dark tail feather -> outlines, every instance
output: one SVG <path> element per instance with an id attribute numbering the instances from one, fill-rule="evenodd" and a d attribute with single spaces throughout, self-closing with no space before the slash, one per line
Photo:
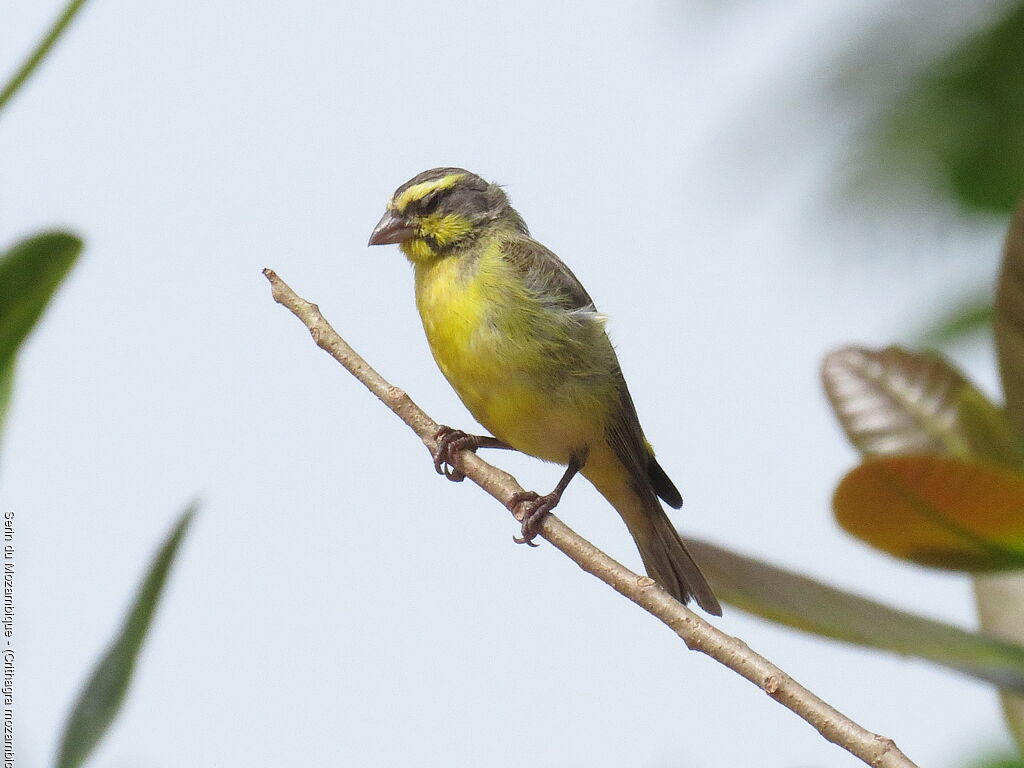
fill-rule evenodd
<path id="1" fill-rule="evenodd" d="M 632 477 L 621 463 L 611 467 L 599 464 L 584 465 L 583 473 L 621 515 L 638 547 L 647 574 L 683 604 L 694 598 L 703 610 L 714 615 L 721 615 L 722 609 L 699 568 L 692 558 L 657 497 L 655 491 L 670 503 L 681 501 L 678 491 L 651 456 L 645 475 L 640 470 Z M 647 476 L 657 474 L 653 481 Z"/>
<path id="2" fill-rule="evenodd" d="M 671 507 L 677 509 L 682 506 L 683 501 L 679 491 L 652 454 L 650 454 L 647 467 L 649 479 L 656 494 Z"/>
<path id="3" fill-rule="evenodd" d="M 699 568 L 688 551 L 679 534 L 658 502 L 652 498 L 653 504 L 645 516 L 650 528 L 645 532 L 632 531 L 647 573 L 676 598 L 685 604 L 693 597 L 702 609 L 711 615 L 722 616 L 722 608 Z"/>

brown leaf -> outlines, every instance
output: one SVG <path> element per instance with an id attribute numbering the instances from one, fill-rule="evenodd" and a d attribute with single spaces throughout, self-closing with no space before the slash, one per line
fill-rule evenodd
<path id="1" fill-rule="evenodd" d="M 824 361 L 822 375 L 826 393 L 841 424 L 852 443 L 865 456 L 929 454 L 984 458 L 1011 466 L 1020 466 L 1021 457 L 1013 432 L 1002 413 L 954 367 L 940 356 L 932 353 L 914 353 L 894 346 L 877 351 L 856 347 L 844 348 L 830 354 Z"/>

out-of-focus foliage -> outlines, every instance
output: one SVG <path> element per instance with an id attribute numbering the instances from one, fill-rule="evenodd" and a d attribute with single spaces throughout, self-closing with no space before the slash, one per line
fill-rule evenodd
<path id="1" fill-rule="evenodd" d="M 1010 756 L 992 756 L 970 764 L 967 768 L 1024 768 L 1024 760 Z"/>
<path id="2" fill-rule="evenodd" d="M 942 193 L 951 194 L 966 210 L 1003 213 L 1012 212 L 1024 188 L 1024 3 L 1018 2 L 1009 5 L 997 20 L 956 45 L 918 75 L 883 114 L 872 136 L 888 164 L 895 163 L 894 169 L 911 172 Z"/>
<path id="3" fill-rule="evenodd" d="M 894 346 L 877 352 L 851 347 L 828 355 L 823 366 L 823 381 L 833 409 L 849 439 L 867 460 L 848 474 L 838 486 L 833 500 L 837 519 L 847 531 L 887 553 L 925 565 L 962 570 L 1024 569 L 1024 462 L 1019 434 L 1024 434 L 1024 208 L 1010 226 L 995 308 L 996 341 L 1007 404 L 1005 415 L 943 358 L 930 353 L 912 353 Z"/>
<path id="4" fill-rule="evenodd" d="M 893 346 L 877 352 L 851 346 L 828 355 L 823 366 L 823 382 L 840 424 L 866 461 L 846 475 L 837 488 L 833 502 L 837 520 L 848 532 L 889 554 L 921 564 L 956 570 L 1024 569 L 1024 464 L 1015 432 L 1003 413 L 944 359 L 931 353 L 913 353 Z"/>
<path id="5" fill-rule="evenodd" d="M 72 267 L 82 248 L 82 242 L 75 236 L 60 231 L 36 236 L 17 244 L 0 257 L 0 367 L 9 364 L 20 344 L 37 321 L 51 296 Z"/>
<path id="6" fill-rule="evenodd" d="M 917 563 L 960 570 L 1013 570 L 1003 581 L 994 577 L 974 579 L 981 627 L 1015 641 L 1021 637 L 1019 589 L 1024 569 L 1024 467 L 1020 457 L 1024 420 L 1024 205 L 1010 224 L 994 309 L 995 337 L 1007 407 L 1004 415 L 940 357 L 889 350 L 873 353 L 853 349 L 826 362 L 824 381 L 839 421 L 866 460 L 842 480 L 833 499 L 837 518 L 848 531 L 883 551 Z M 1006 722 L 1024 752 L 1024 697 L 1003 687 L 999 692 Z M 837 368 L 839 375 L 829 375 L 830 363 Z"/>
<path id="7" fill-rule="evenodd" d="M 1012 219 L 1006 241 L 1002 265 L 998 281 L 994 317 L 994 331 L 1001 378 L 1009 415 L 1019 433 L 1024 434 L 1024 204 Z"/>
<path id="8" fill-rule="evenodd" d="M 975 571 L 1024 569 L 1024 475 L 1016 471 L 978 462 L 941 456 L 917 455 L 869 459 L 846 475 L 837 488 L 833 501 L 837 522 L 851 534 L 889 554 L 924 565 L 946 569 Z"/>
<path id="9" fill-rule="evenodd" d="M 125 697 L 138 657 L 158 603 L 168 574 L 184 536 L 195 514 L 193 505 L 183 513 L 153 559 L 123 624 L 108 650 L 98 663 L 76 701 L 68 718 L 59 749 L 57 768 L 76 768 L 84 762 L 114 719 Z"/>
<path id="10" fill-rule="evenodd" d="M 775 622 L 830 638 L 924 659 L 1010 689 L 1021 690 L 1024 683 L 1024 648 L 897 609 L 827 585 L 809 578 L 724 549 L 703 541 L 688 539 L 687 543 L 718 596 L 732 605 Z"/>
<path id="11" fill-rule="evenodd" d="M 15 353 L 38 319 L 50 298 L 74 263 L 82 248 L 82 243 L 76 236 L 63 232 L 49 232 L 24 240 L 0 256 L 0 428 L 12 393 Z M 0 113 L 41 63 L 84 4 L 86 0 L 70 0 L 52 26 L 0 90 Z"/>
<path id="12" fill-rule="evenodd" d="M 4 108 L 42 62 L 57 41 L 84 5 L 86 0 L 70 0 L 49 30 L 0 91 L 0 111 Z"/>
<path id="13" fill-rule="evenodd" d="M 82 243 L 76 236 L 63 232 L 51 232 L 34 236 L 15 245 L 0 257 L 0 425 L 5 413 L 10 396 L 17 350 L 35 325 L 53 294 L 74 265 L 82 248 Z"/>
<path id="14" fill-rule="evenodd" d="M 926 347 L 944 347 L 955 342 L 988 334 L 992 325 L 994 313 L 990 291 L 985 290 L 980 296 L 967 296 L 954 303 L 951 309 L 930 322 L 926 328 L 919 334 L 920 343 Z"/>
<path id="15" fill-rule="evenodd" d="M 865 456 L 909 455 L 922 453 L 964 457 L 982 457 L 994 462 L 1016 467 L 1021 465 L 1022 457 L 1013 433 L 1002 413 L 955 368 L 940 356 L 929 353 L 914 353 L 894 346 L 878 351 L 855 347 L 842 348 L 827 356 L 822 367 L 823 384 L 834 411 L 850 441 Z"/>
<path id="16" fill-rule="evenodd" d="M 96 666 L 70 712 L 58 750 L 57 768 L 77 768 L 85 762 L 116 716 L 128 689 L 134 668 L 163 590 L 164 584 L 181 542 L 196 511 L 191 507 L 184 512 L 152 561 L 120 631 Z M 17 351 L 39 319 L 52 296 L 73 266 L 82 249 L 82 241 L 67 232 L 46 232 L 24 240 L 0 255 L 0 425 L 10 399 Z M 70 0 L 52 26 L 0 90 L 0 112 L 4 109 L 41 63 L 84 4 L 86 0 Z"/>
<path id="17" fill-rule="evenodd" d="M 947 201 L 967 215 L 1002 216 L 1008 214 L 1024 196 L 1024 0 L 957 0 L 949 4 L 910 0 L 878 5 L 879 19 L 830 65 L 835 73 L 826 94 L 830 107 L 846 101 L 854 114 L 869 115 L 865 124 L 855 137 L 845 167 L 854 171 L 843 191 L 887 206 L 904 196 L 914 201 L 903 209 L 913 218 L 916 204 L 927 198 L 941 205 Z M 992 320 L 988 284 L 958 288 L 960 296 L 921 320 L 921 343 L 941 348 L 976 337 Z"/>
<path id="18" fill-rule="evenodd" d="M 1024 569 L 1024 456 L 1010 419 L 939 354 L 911 352 L 897 347 L 874 350 L 849 346 L 827 356 L 822 373 L 825 389 L 842 428 L 866 461 L 846 476 L 835 493 L 836 518 L 851 533 L 889 554 L 927 565 L 960 570 Z M 1006 689 L 1016 689 L 1020 648 L 892 608 L 697 540 L 692 547 L 714 588 L 726 602 L 774 621 L 828 637 L 922 658 L 989 680 Z"/>

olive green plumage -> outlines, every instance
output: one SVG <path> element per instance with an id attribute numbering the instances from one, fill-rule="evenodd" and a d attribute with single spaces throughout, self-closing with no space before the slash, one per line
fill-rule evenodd
<path id="1" fill-rule="evenodd" d="M 502 189 L 460 168 L 438 168 L 420 174 L 396 190 L 370 244 L 398 243 L 414 267 L 417 304 L 435 361 L 476 419 L 498 439 L 523 452 L 548 461 L 582 466 L 580 471 L 619 512 L 636 541 L 648 574 L 684 603 L 692 597 L 709 613 L 720 614 L 719 604 L 657 499 L 679 508 L 682 497 L 657 461 L 646 439 L 600 313 L 579 281 L 556 255 L 534 239 Z"/>

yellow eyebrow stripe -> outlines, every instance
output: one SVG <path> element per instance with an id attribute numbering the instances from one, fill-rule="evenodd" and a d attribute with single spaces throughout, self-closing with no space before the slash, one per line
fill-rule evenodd
<path id="1" fill-rule="evenodd" d="M 454 173 L 435 180 L 427 181 L 416 184 L 408 188 L 395 198 L 393 202 L 393 208 L 399 212 L 403 212 L 410 203 L 421 199 L 432 192 L 450 188 L 464 178 L 466 174 Z"/>

